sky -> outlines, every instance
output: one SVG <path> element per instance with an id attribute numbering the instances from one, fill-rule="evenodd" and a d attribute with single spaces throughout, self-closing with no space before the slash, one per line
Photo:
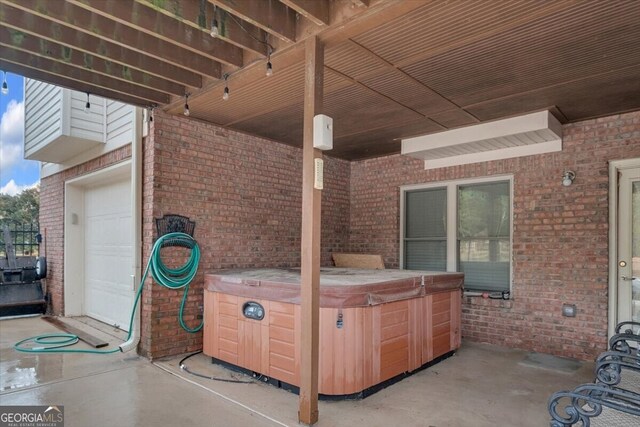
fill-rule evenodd
<path id="1" fill-rule="evenodd" d="M 0 94 L 0 194 L 14 195 L 27 188 L 31 188 L 39 183 L 40 162 L 24 160 L 23 156 L 24 144 L 24 77 L 7 72 L 6 77 L 9 90 L 8 94 Z M 0 72 L 0 80 L 4 73 Z"/>

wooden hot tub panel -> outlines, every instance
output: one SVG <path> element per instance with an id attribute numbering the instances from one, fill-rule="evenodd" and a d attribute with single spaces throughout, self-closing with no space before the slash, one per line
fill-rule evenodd
<path id="1" fill-rule="evenodd" d="M 320 330 L 319 393 L 327 395 L 346 395 L 356 393 L 403 373 L 410 372 L 460 346 L 460 288 L 403 300 L 366 307 L 336 308 L 320 308 Z M 204 354 L 287 383 L 298 386 L 300 370 L 299 364 L 300 308 L 297 304 L 236 296 L 207 290 L 205 296 Z M 259 302 L 265 308 L 265 317 L 261 321 L 245 318 L 242 313 L 242 305 L 249 300 Z M 337 319 L 342 314 L 342 328 L 337 328 Z"/>

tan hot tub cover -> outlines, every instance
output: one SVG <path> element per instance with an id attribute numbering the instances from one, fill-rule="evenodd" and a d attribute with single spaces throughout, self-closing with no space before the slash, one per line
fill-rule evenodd
<path id="1" fill-rule="evenodd" d="M 371 270 L 347 268 L 322 268 L 320 278 L 320 307 L 339 308 L 371 306 L 396 301 L 462 288 L 465 275 L 461 273 L 454 273 L 400 270 Z M 300 304 L 300 269 L 279 269 L 261 268 L 259 269 L 236 269 L 215 271 L 205 275 L 206 290 L 249 298 L 262 299 Z"/>

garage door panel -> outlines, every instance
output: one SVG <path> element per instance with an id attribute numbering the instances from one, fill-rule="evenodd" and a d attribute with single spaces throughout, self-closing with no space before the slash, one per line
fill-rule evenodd
<path id="1" fill-rule="evenodd" d="M 85 314 L 110 324 L 116 324 L 127 330 L 133 300 L 133 289 L 131 279 L 132 254 L 131 229 L 132 224 L 130 194 L 130 181 L 127 179 L 101 186 L 88 188 L 85 193 Z"/>

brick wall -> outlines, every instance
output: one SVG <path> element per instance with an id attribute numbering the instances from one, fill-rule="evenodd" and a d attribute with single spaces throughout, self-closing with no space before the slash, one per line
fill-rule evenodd
<path id="1" fill-rule="evenodd" d="M 53 314 L 60 315 L 64 312 L 63 280 L 64 274 L 64 202 L 65 198 L 64 193 L 65 182 L 74 178 L 102 169 L 131 157 L 131 146 L 127 145 L 82 164 L 68 169 L 56 174 L 41 179 L 40 190 L 40 210 L 39 219 L 41 232 L 45 238 L 44 242 L 47 260 L 48 273 L 46 281 L 47 289 L 50 298 L 48 310 Z"/>
<path id="2" fill-rule="evenodd" d="M 608 274 L 608 160 L 640 157 L 640 111 L 572 124 L 564 126 L 563 152 L 430 170 L 424 170 L 424 162 L 398 155 L 356 162 L 351 164 L 351 196 L 350 249 L 354 251 L 382 253 L 388 267 L 399 267 L 399 186 L 403 185 L 506 174 L 514 174 L 513 284 L 511 301 L 489 300 L 466 297 L 463 306 L 463 336 L 468 339 L 583 359 L 591 359 L 606 347 Z M 561 317 L 562 303 L 575 303 L 579 311 L 576 318 Z M 562 172 L 568 169 L 575 171 L 577 176 L 572 187 L 561 186 Z"/>
<path id="3" fill-rule="evenodd" d="M 190 325 L 195 325 L 202 301 L 203 272 L 221 268 L 264 267 L 291 267 L 300 265 L 301 189 L 301 172 L 302 153 L 299 149 L 179 116 L 170 116 L 157 111 L 154 118 L 150 141 L 144 146 L 143 254 L 146 261 L 154 238 L 153 218 L 169 214 L 185 215 L 196 221 L 195 236 L 202 250 L 200 271 L 193 283 L 185 318 Z M 201 348 L 201 334 L 188 334 L 179 327 L 176 320 L 182 291 L 171 291 L 155 285 L 151 288 L 148 280 L 143 304 L 142 321 L 143 334 L 142 351 L 146 356 L 154 358 Z M 325 184 L 322 213 L 322 263 L 329 266 L 331 251 L 345 251 L 348 242 L 350 162 L 328 158 L 325 162 Z"/>
<path id="4" fill-rule="evenodd" d="M 503 301 L 465 298 L 463 310 L 463 335 L 468 339 L 562 355 L 590 359 L 606 346 L 608 226 L 608 160 L 640 157 L 640 111 L 564 126 L 564 151 L 557 153 L 425 171 L 421 161 L 397 155 L 351 163 L 330 158 L 325 163 L 325 189 L 323 193 L 322 265 L 329 265 L 332 251 L 381 252 L 388 267 L 398 267 L 399 243 L 399 189 L 400 185 L 507 174 L 514 175 L 513 300 Z M 194 282 L 186 313 L 187 324 L 195 325 L 202 303 L 202 272 L 217 268 L 279 266 L 299 266 L 301 202 L 301 150 L 190 119 L 156 112 L 149 138 L 143 144 L 143 262 L 147 260 L 155 233 L 153 219 L 171 212 L 188 216 L 197 222 L 195 236 L 202 249 L 201 271 Z M 51 312 L 63 313 L 64 181 L 105 167 L 130 157 L 129 146 L 41 180 L 41 228 L 45 230 L 49 271 L 48 286 L 51 297 Z M 147 281 L 142 306 L 142 353 L 153 358 L 201 348 L 201 334 L 186 334 L 176 322 L 182 291 L 169 291 Z M 578 316 L 573 319 L 561 317 L 560 308 L 563 302 L 578 304 Z M 573 186 L 564 189 L 560 183 L 563 170 L 572 169 L 578 174 Z"/>

